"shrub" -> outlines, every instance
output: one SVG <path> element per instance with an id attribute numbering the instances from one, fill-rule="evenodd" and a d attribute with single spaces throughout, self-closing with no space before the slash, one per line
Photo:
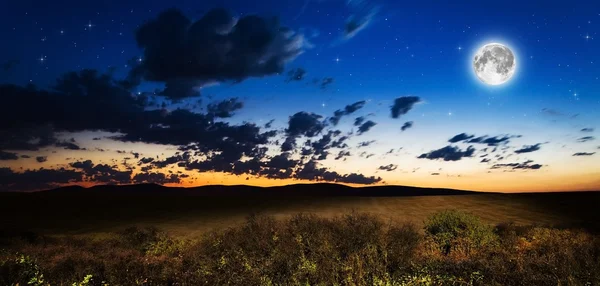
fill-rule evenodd
<path id="1" fill-rule="evenodd" d="M 448 210 L 433 214 L 425 221 L 425 233 L 439 248 L 443 255 L 448 255 L 452 253 L 457 254 L 470 255 L 496 243 L 497 241 L 497 236 L 493 231 L 492 227 L 481 222 L 478 217 L 470 214 L 454 210 Z"/>

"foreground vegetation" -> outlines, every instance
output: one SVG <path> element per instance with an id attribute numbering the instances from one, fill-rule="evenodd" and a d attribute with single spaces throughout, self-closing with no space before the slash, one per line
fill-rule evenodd
<path id="1" fill-rule="evenodd" d="M 482 223 L 477 217 L 458 211 L 443 211 L 430 216 L 421 229 L 411 224 L 397 224 L 384 221 L 373 215 L 356 213 L 330 218 L 299 214 L 285 220 L 279 220 L 266 216 L 250 216 L 243 225 L 206 234 L 202 239 L 188 239 L 172 237 L 154 228 L 130 228 L 108 237 L 74 237 L 38 236 L 33 233 L 5 234 L 0 238 L 0 285 L 600 285 L 600 237 L 579 230 L 559 229 L 531 226 L 519 226 L 510 223 L 493 226 Z"/>

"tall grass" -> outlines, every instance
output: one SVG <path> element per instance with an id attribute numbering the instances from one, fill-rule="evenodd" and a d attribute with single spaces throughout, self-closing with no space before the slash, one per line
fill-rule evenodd
<path id="1" fill-rule="evenodd" d="M 456 211 L 445 211 L 433 215 L 426 222 L 423 230 L 411 224 L 394 224 L 369 214 L 353 213 L 333 218 L 324 218 L 309 214 L 299 214 L 287 219 L 279 220 L 264 216 L 250 216 L 243 225 L 220 231 L 214 231 L 197 240 L 189 240 L 172 237 L 155 228 L 130 228 L 106 238 L 45 237 L 28 234 L 4 235 L 0 240 L 0 285 L 600 285 L 600 238 L 578 230 L 565 230 L 508 224 L 491 227 L 472 215 Z"/>

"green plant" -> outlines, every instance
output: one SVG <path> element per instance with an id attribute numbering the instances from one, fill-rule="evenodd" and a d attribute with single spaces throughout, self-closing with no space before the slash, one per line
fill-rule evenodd
<path id="1" fill-rule="evenodd" d="M 491 245 L 497 243 L 497 236 L 494 232 L 492 227 L 486 224 L 481 222 L 479 218 L 473 215 L 463 212 L 455 210 L 447 210 L 433 214 L 425 221 L 425 234 L 429 237 L 438 245 L 440 250 L 444 255 L 448 255 L 454 251 L 460 251 L 467 255 Z"/>

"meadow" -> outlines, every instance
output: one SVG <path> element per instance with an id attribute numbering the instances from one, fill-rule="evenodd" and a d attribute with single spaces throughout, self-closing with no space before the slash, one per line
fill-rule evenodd
<path id="1" fill-rule="evenodd" d="M 0 194 L 0 285 L 600 285 L 600 249 L 599 214 L 594 208 L 600 204 L 598 192 L 577 193 L 505 194 L 474 194 L 435 196 L 362 197 L 251 196 L 241 197 L 164 195 L 145 195 Z"/>

